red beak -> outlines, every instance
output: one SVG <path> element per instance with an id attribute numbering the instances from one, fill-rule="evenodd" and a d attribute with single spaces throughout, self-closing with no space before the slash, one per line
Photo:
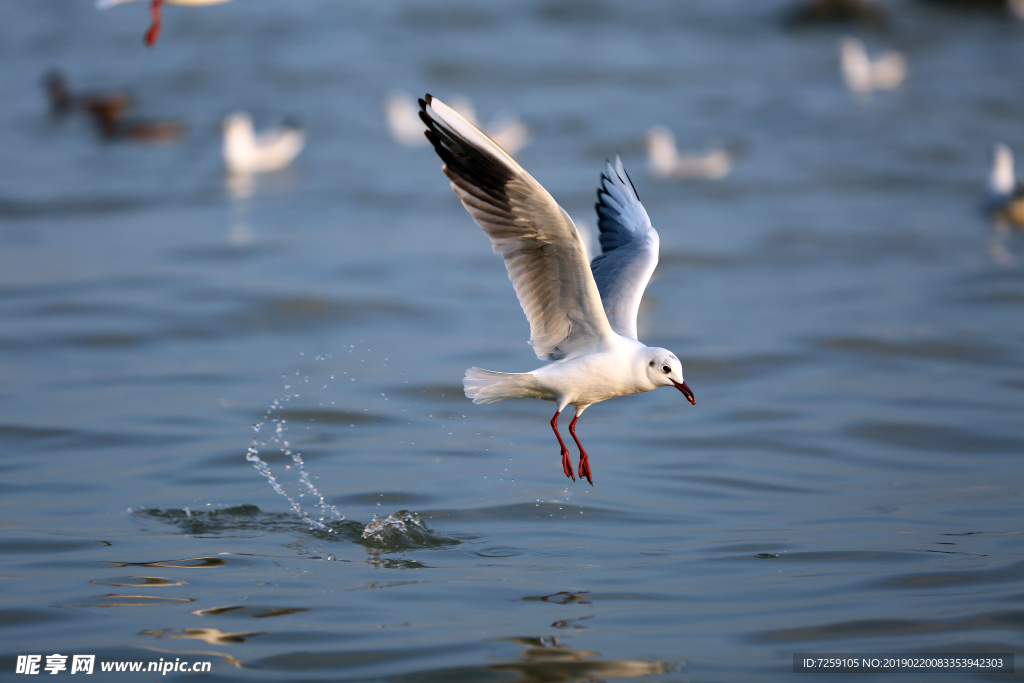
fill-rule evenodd
<path id="1" fill-rule="evenodd" d="M 696 401 L 693 393 L 685 382 L 685 381 L 681 383 L 669 378 L 672 382 L 686 397 L 692 405 L 696 405 Z"/>

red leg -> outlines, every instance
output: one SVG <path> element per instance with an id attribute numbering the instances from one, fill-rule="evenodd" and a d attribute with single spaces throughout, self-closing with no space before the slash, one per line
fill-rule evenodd
<path id="1" fill-rule="evenodd" d="M 577 437 L 575 431 L 575 427 L 576 423 L 579 418 L 579 414 L 576 414 L 570 424 L 569 431 L 580 451 L 580 458 L 578 470 L 581 479 L 586 478 L 592 486 L 593 482 L 589 466 L 588 455 Z"/>
<path id="2" fill-rule="evenodd" d="M 562 461 L 563 469 L 567 477 L 575 481 L 575 479 L 570 460 L 570 454 L 561 437 L 558 430 L 557 421 L 561 411 L 556 411 L 556 412 L 550 423 L 559 442 L 561 449 Z"/>
<path id="3" fill-rule="evenodd" d="M 159 35 L 161 27 L 161 6 L 165 0 L 152 0 L 151 5 L 151 16 L 152 24 L 145 36 L 145 43 L 148 47 L 152 48 L 155 44 Z"/>

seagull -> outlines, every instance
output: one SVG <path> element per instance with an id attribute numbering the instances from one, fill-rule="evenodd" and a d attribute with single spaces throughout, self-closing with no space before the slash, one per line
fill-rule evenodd
<path id="1" fill-rule="evenodd" d="M 986 207 L 1000 223 L 1009 222 L 1024 230 L 1024 184 L 1017 181 L 1015 175 L 1013 153 L 1007 144 L 999 143 L 994 147 L 993 164 L 987 185 Z"/>
<path id="2" fill-rule="evenodd" d="M 528 126 L 511 114 L 504 112 L 497 115 L 485 126 L 480 125 L 473 102 L 464 96 L 451 99 L 449 106 L 474 125 L 482 128 L 490 138 L 510 154 L 515 154 L 529 143 L 532 135 Z M 384 107 L 390 133 L 394 141 L 404 146 L 424 146 L 428 143 L 423 134 L 425 127 L 419 117 L 419 110 L 414 99 L 408 93 L 398 90 L 391 93 L 385 98 Z"/>
<path id="3" fill-rule="evenodd" d="M 144 38 L 145 44 L 151 48 L 155 45 L 161 29 L 161 9 L 162 5 L 165 1 L 173 4 L 189 6 L 194 6 L 219 4 L 230 0 L 150 0 L 150 7 L 152 23 Z M 113 6 L 133 0 L 97 0 L 97 7 L 100 9 L 107 9 Z"/>
<path id="4" fill-rule="evenodd" d="M 864 45 L 858 38 L 846 37 L 841 40 L 839 45 L 842 75 L 847 86 L 851 91 L 860 94 L 868 94 L 875 90 L 892 90 L 899 86 L 906 77 L 908 70 L 906 59 L 900 52 L 892 51 L 886 53 L 874 60 L 870 59 Z"/>
<path id="5" fill-rule="evenodd" d="M 235 174 L 248 174 L 279 170 L 285 168 L 294 160 L 304 147 L 305 139 L 304 131 L 299 127 L 286 125 L 256 134 L 249 113 L 238 112 L 228 116 L 222 124 L 223 136 L 223 154 L 226 167 L 229 172 Z"/>
<path id="6" fill-rule="evenodd" d="M 615 397 L 675 386 L 695 405 L 694 394 L 685 382 L 680 360 L 667 349 L 647 347 L 637 340 L 636 319 L 641 297 L 658 261 L 659 238 L 619 158 L 606 164 L 596 196 L 602 253 L 588 264 L 580 235 L 567 213 L 554 200 L 548 192 L 493 140 L 449 106 L 428 94 L 419 103 L 427 137 L 444 164 L 443 170 L 464 207 L 491 240 L 494 251 L 501 254 L 531 329 L 531 344 L 538 358 L 552 362 L 528 373 L 501 373 L 474 367 L 467 370 L 463 382 L 466 395 L 478 404 L 514 398 L 534 398 L 556 402 L 557 409 L 550 423 L 560 446 L 564 474 L 575 482 L 570 455 L 558 429 L 558 417 L 570 403 L 576 409 L 569 430 L 580 452 L 578 475 L 594 485 L 587 454 L 575 433 L 576 422 L 589 405 Z"/>
<path id="7" fill-rule="evenodd" d="M 649 167 L 652 174 L 657 178 L 670 179 L 683 179 L 694 178 L 719 180 L 727 176 L 733 166 L 733 157 L 726 149 L 720 148 L 707 151 L 703 153 L 692 153 L 682 154 L 678 152 L 674 135 L 666 126 L 655 126 L 648 130 L 646 137 Z"/>

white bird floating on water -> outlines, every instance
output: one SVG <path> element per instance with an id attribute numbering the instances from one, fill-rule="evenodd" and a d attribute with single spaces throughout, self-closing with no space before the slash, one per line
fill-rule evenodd
<path id="1" fill-rule="evenodd" d="M 450 107 L 475 126 L 481 128 L 489 137 L 510 154 L 515 154 L 529 143 L 532 135 L 527 125 L 508 113 L 500 113 L 484 126 L 480 125 L 474 105 L 467 97 L 452 98 Z M 390 134 L 395 142 L 404 146 L 424 146 L 428 143 L 423 134 L 426 129 L 419 117 L 419 109 L 414 98 L 404 91 L 394 91 L 385 98 L 384 106 Z"/>
<path id="2" fill-rule="evenodd" d="M 680 361 L 667 349 L 647 347 L 636 339 L 636 318 L 642 295 L 658 261 L 659 238 L 618 157 L 614 164 L 607 162 L 598 188 L 598 213 L 602 253 L 588 265 L 580 235 L 566 212 L 512 157 L 457 112 L 429 94 L 419 102 L 428 137 L 444 164 L 443 170 L 466 209 L 491 240 L 495 252 L 501 254 L 531 328 L 531 344 L 539 358 L 553 362 L 529 373 L 501 373 L 474 367 L 467 370 L 464 380 L 465 394 L 477 404 L 512 398 L 536 398 L 555 402 L 558 408 L 550 423 L 560 444 L 564 474 L 575 481 L 568 451 L 556 425 L 560 413 L 570 404 L 576 408 L 569 430 L 580 451 L 579 476 L 593 483 L 588 457 L 575 432 L 576 421 L 589 405 L 614 397 L 675 386 L 695 405 L 695 397 L 685 382 Z"/>
<path id="3" fill-rule="evenodd" d="M 900 52 L 890 51 L 873 60 L 869 57 L 863 42 L 853 36 L 841 39 L 839 46 L 842 76 L 847 86 L 854 93 L 865 95 L 877 90 L 892 90 L 899 86 L 907 76 L 908 66 L 905 58 Z"/>
<path id="4" fill-rule="evenodd" d="M 285 168 L 294 160 L 304 147 L 305 135 L 301 128 L 287 125 L 255 133 L 251 117 L 246 112 L 238 112 L 228 116 L 222 124 L 223 136 L 223 154 L 226 167 L 229 172 L 235 174 L 249 174 L 273 171 Z"/>
<path id="5" fill-rule="evenodd" d="M 1016 180 L 1012 150 L 1005 143 L 999 143 L 995 145 L 993 156 L 993 165 L 988 179 L 986 204 L 988 209 L 999 222 L 1008 222 L 1024 229 L 1024 185 Z"/>
<path id="6" fill-rule="evenodd" d="M 666 179 L 688 179 L 692 178 L 718 180 L 725 178 L 730 172 L 734 162 L 733 154 L 723 148 L 712 149 L 702 153 L 692 153 L 680 154 L 677 149 L 675 137 L 667 127 L 655 126 L 648 130 L 646 137 L 649 169 L 654 177 Z"/>
<path id="7" fill-rule="evenodd" d="M 196 6 L 218 4 L 230 1 L 228 0 L 149 0 L 151 13 L 151 26 L 145 35 L 145 44 L 149 47 L 154 47 L 160 32 L 162 23 L 161 14 L 161 9 L 162 5 L 165 1 L 171 4 L 190 6 Z M 97 0 L 97 7 L 100 9 L 107 9 L 116 5 L 126 3 L 134 0 Z"/>

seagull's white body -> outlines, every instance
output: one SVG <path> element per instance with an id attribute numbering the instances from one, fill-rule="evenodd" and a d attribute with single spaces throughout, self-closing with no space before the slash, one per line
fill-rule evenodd
<path id="1" fill-rule="evenodd" d="M 491 139 L 509 154 L 515 154 L 529 143 L 532 135 L 528 126 L 513 115 L 506 113 L 500 113 L 484 126 L 480 124 L 472 101 L 464 97 L 452 98 L 449 106 L 474 126 L 482 128 Z M 419 117 L 419 108 L 412 96 L 403 91 L 394 91 L 385 98 L 384 107 L 390 134 L 395 142 L 404 146 L 424 146 L 428 144 L 424 134 L 426 127 Z"/>
<path id="2" fill-rule="evenodd" d="M 734 161 L 732 155 L 723 148 L 709 150 L 703 153 L 695 153 L 679 154 L 673 133 L 665 126 L 655 126 L 648 130 L 646 137 L 649 169 L 656 178 L 673 179 L 687 179 L 691 178 L 719 180 L 727 176 L 731 170 Z"/>
<path id="3" fill-rule="evenodd" d="M 465 393 L 477 404 L 512 398 L 536 398 L 556 402 L 557 411 L 551 423 L 562 449 L 565 474 L 574 479 L 566 448 L 557 429 L 557 417 L 566 406 L 573 405 L 576 413 L 569 430 L 581 451 L 579 473 L 592 482 L 587 455 L 575 435 L 575 422 L 589 405 L 619 396 L 649 391 L 662 386 L 676 386 L 695 404 L 676 355 L 664 349 L 647 347 L 637 340 L 636 317 L 643 293 L 658 261 L 659 238 L 619 159 L 606 165 L 599 188 L 597 208 L 603 253 L 588 264 L 583 243 L 571 219 L 550 194 L 495 142 L 451 108 L 429 95 L 420 104 L 428 138 L 445 164 L 444 170 L 461 202 L 491 240 L 495 252 L 501 254 L 531 328 L 531 343 L 537 356 L 552 363 L 527 373 L 502 373 L 470 367 L 464 379 Z"/>
<path id="4" fill-rule="evenodd" d="M 668 384 L 656 383 L 644 372 L 635 372 L 646 368 L 650 349 L 638 341 L 616 334 L 602 343 L 588 345 L 571 356 L 560 359 L 531 372 L 519 374 L 501 373 L 475 368 L 469 369 L 464 380 L 466 394 L 476 403 L 488 403 L 510 398 L 535 398 L 556 402 L 560 411 L 569 405 L 575 406 L 577 415 L 590 405 L 615 397 L 649 391 Z"/>
<path id="5" fill-rule="evenodd" d="M 990 198 L 994 200 L 1004 200 L 1009 198 L 1017 188 L 1013 154 L 1009 146 L 1003 143 L 996 143 L 993 152 L 993 162 L 988 181 L 988 190 Z"/>
<path id="6" fill-rule="evenodd" d="M 223 123 L 223 154 L 226 167 L 230 173 L 247 174 L 279 170 L 289 166 L 305 146 L 305 135 L 301 128 L 284 126 L 256 133 L 250 116 L 242 111 L 227 117 Z"/>
<path id="7" fill-rule="evenodd" d="M 907 76 L 908 68 L 905 57 L 900 52 L 890 51 L 873 60 L 868 55 L 864 45 L 858 38 L 846 37 L 841 40 L 839 48 L 842 74 L 847 87 L 854 93 L 865 95 L 877 90 L 892 90 L 899 86 Z"/>

